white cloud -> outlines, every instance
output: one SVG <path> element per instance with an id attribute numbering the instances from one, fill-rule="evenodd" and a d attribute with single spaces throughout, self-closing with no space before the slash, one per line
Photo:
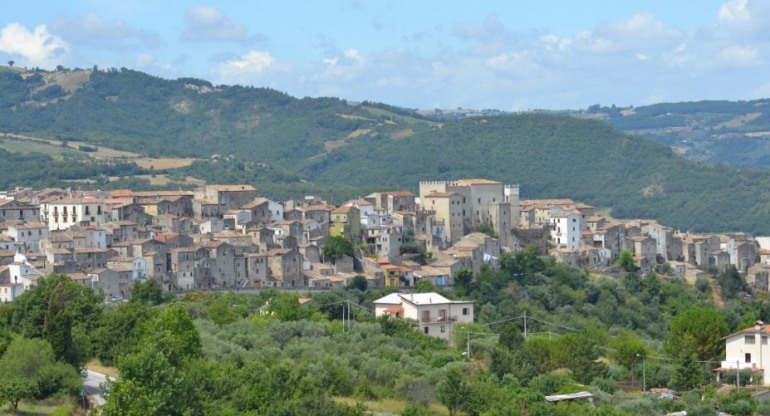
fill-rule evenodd
<path id="1" fill-rule="evenodd" d="M 744 24 L 751 21 L 751 13 L 748 9 L 748 0 L 729 0 L 718 11 L 717 15 L 720 22 L 730 24 Z"/>
<path id="2" fill-rule="evenodd" d="M 763 31 L 748 32 L 728 27 L 728 22 L 749 18 L 756 25 L 763 3 L 752 0 L 727 2 L 720 13 L 715 8 L 713 22 L 705 26 L 685 28 L 674 26 L 649 13 L 639 13 L 620 20 L 602 22 L 593 27 L 567 34 L 516 31 L 493 15 L 474 22 L 463 22 L 436 30 L 436 39 L 452 38 L 450 43 L 441 42 L 431 55 L 417 46 L 366 50 L 357 45 L 337 45 L 336 39 L 316 34 L 317 59 L 290 65 L 277 59 L 264 49 L 222 59 L 213 72 L 218 82 L 269 86 L 299 96 L 333 96 L 358 101 L 366 99 L 413 107 L 430 108 L 438 106 L 514 110 L 533 108 L 579 108 L 594 104 L 643 105 L 665 100 L 739 99 L 768 90 L 767 59 L 770 42 L 762 42 Z M 735 76 L 735 69 L 741 69 L 741 76 Z"/>
<path id="3" fill-rule="evenodd" d="M 244 55 L 234 58 L 226 60 L 217 65 L 212 71 L 218 83 L 225 84 L 263 85 L 267 84 L 273 86 L 275 82 L 270 76 L 284 72 L 288 72 L 292 69 L 287 65 L 280 63 L 268 52 L 264 52 L 256 50 L 252 50 Z"/>
<path id="4" fill-rule="evenodd" d="M 71 44 L 92 46 L 98 48 L 120 51 L 129 48 L 136 48 L 140 46 L 151 48 L 159 46 L 160 38 L 157 34 L 131 28 L 123 19 L 115 19 L 111 21 L 105 21 L 93 13 L 89 13 L 82 17 L 72 18 L 62 15 L 56 17 L 50 25 L 50 30 Z M 139 41 L 139 45 L 131 43 Z"/>
<path id="5" fill-rule="evenodd" d="M 0 51 L 21 59 L 16 65 L 25 66 L 51 68 L 62 63 L 70 49 L 69 45 L 59 37 L 50 33 L 46 25 L 37 26 L 32 32 L 19 23 L 10 23 L 0 30 Z"/>
<path id="6" fill-rule="evenodd" d="M 237 41 L 241 42 L 250 41 L 263 41 L 264 37 L 260 35 L 253 36 L 249 36 L 247 28 L 240 23 L 227 17 L 218 9 L 214 7 L 196 6 L 188 9 L 185 15 L 183 32 L 181 36 L 182 40 L 191 42 L 210 41 L 220 42 L 223 41 Z"/>
<path id="7" fill-rule="evenodd" d="M 574 40 L 575 47 L 579 52 L 601 54 L 621 52 L 660 51 L 673 48 L 680 44 L 685 37 L 684 33 L 677 29 L 669 26 L 650 13 L 636 14 L 627 20 L 606 22 L 600 24 L 591 31 L 584 31 L 578 34 Z"/>
<path id="8" fill-rule="evenodd" d="M 735 45 L 724 49 L 718 53 L 717 58 L 727 66 L 734 66 L 739 67 L 751 65 L 755 63 L 758 55 L 757 50 L 749 46 Z"/>

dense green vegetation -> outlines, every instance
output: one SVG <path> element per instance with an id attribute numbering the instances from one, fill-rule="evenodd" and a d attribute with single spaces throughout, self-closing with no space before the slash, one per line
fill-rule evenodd
<path id="1" fill-rule="evenodd" d="M 665 103 L 633 108 L 602 107 L 598 105 L 590 106 L 586 113 L 604 115 L 607 123 L 620 130 L 633 133 L 637 132 L 652 140 L 668 146 L 676 147 L 684 152 L 684 156 L 692 159 L 733 166 L 765 169 L 770 167 L 770 143 L 767 139 L 767 134 L 770 130 L 770 113 L 768 109 L 769 99 L 762 99 L 750 101 L 708 101 L 673 103 Z"/>
<path id="2" fill-rule="evenodd" d="M 38 153 L 21 154 L 13 153 L 0 149 L 0 158 L 4 161 L 0 166 L 0 189 L 10 189 L 22 185 L 40 188 L 50 186 L 68 187 L 74 185 L 72 181 L 91 180 L 101 185 L 107 185 L 107 177 L 112 176 L 127 177 L 146 173 L 146 171 L 133 164 L 119 162 L 111 163 L 91 161 L 87 162 L 75 162 L 68 160 L 58 160 L 46 155 Z"/>
<path id="3" fill-rule="evenodd" d="M 0 377 L 0 399 L 8 401 L 77 392 L 79 379 L 72 376 L 77 365 L 92 356 L 120 369 L 120 378 L 111 385 L 104 415 L 149 414 L 178 415 L 293 414 L 356 415 L 390 402 L 390 414 L 521 415 L 656 415 L 683 409 L 699 414 L 714 414 L 716 407 L 735 415 L 767 414 L 770 408 L 743 393 L 716 394 L 711 371 L 723 357 L 723 335 L 770 316 L 770 304 L 760 296 L 747 302 L 739 291 L 724 298 L 724 307 L 715 307 L 710 287 L 692 288 L 660 275 L 593 276 L 541 256 L 528 247 L 520 253 L 502 255 L 498 272 L 485 267 L 475 279 L 459 278 L 457 292 L 445 292 L 450 298 L 459 293 L 475 301 L 476 322 L 455 328 L 451 343 L 421 334 L 410 320 L 372 317 L 372 302 L 389 291 L 362 291 L 365 287 L 314 293 L 310 303 L 300 304 L 295 294 L 268 290 L 257 294 L 195 293 L 165 299 L 151 282 L 137 284 L 132 302 L 104 305 L 91 290 L 57 274 L 42 280 L 39 287 L 22 295 L 16 303 L 1 306 L 0 375 L 18 371 L 8 363 L 35 362 L 25 368 L 29 376 Z M 580 402 L 549 404 L 543 396 L 589 390 L 595 396 L 596 408 Z M 644 387 L 674 387 L 682 401 L 638 395 Z M 715 277 L 714 283 L 727 289 L 736 273 L 732 268 Z M 354 318 L 341 323 L 343 314 Z"/>
<path id="4" fill-rule="evenodd" d="M 206 81 L 190 79 L 166 80 L 126 69 L 88 73 L 62 71 L 57 77 L 88 75 L 88 81 L 64 100 L 46 101 L 44 107 L 35 96 L 54 85 L 47 74 L 0 70 L 0 130 L 63 140 L 78 140 L 133 152 L 138 149 L 151 156 L 193 156 L 201 159 L 189 167 L 159 172 L 174 177 L 189 175 L 211 182 L 236 182 L 253 184 L 266 195 L 281 200 L 316 193 L 337 202 L 378 189 L 416 189 L 419 181 L 471 177 L 484 177 L 521 184 L 524 198 L 565 197 L 612 209 L 615 216 L 653 218 L 675 228 L 694 231 L 742 230 L 761 234 L 770 233 L 770 225 L 765 219 L 770 212 L 770 173 L 746 171 L 685 161 L 665 147 L 636 136 L 626 136 L 598 121 L 543 114 L 508 115 L 450 121 L 438 123 L 404 109 L 373 103 L 350 104 L 335 98 L 298 99 L 270 89 L 212 85 Z M 661 126 L 692 125 L 692 117 L 715 124 L 745 116 L 748 111 L 761 113 L 737 123 L 719 126 L 719 131 L 741 131 L 747 126 L 765 126 L 764 101 L 740 103 L 709 102 L 638 107 L 632 115 L 623 115 L 618 108 L 591 107 L 590 112 L 607 112 L 610 122 L 639 123 L 655 120 Z M 23 163 L 44 167 L 46 158 L 3 153 L 6 185 L 62 184 L 54 178 L 93 179 L 100 182 L 77 186 L 151 188 L 146 181 L 131 179 L 132 165 L 85 164 L 85 169 L 68 160 L 53 161 L 44 169 L 16 169 Z M 762 156 L 751 143 L 765 143 L 760 136 L 722 143 L 703 154 L 738 150 Z M 121 181 L 104 184 L 106 175 L 122 177 Z M 94 179 L 93 170 L 102 170 L 105 176 Z"/>

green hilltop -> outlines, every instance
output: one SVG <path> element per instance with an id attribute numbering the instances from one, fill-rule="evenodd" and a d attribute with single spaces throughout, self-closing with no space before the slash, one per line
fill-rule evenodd
<path id="1" fill-rule="evenodd" d="M 484 177 L 521 184 L 523 198 L 564 197 L 611 209 L 614 216 L 653 218 L 671 226 L 692 231 L 742 230 L 761 234 L 770 233 L 770 174 L 763 171 L 742 170 L 684 160 L 667 147 L 638 136 L 627 135 L 599 121 L 544 114 L 507 115 L 446 121 L 433 120 L 406 109 L 366 102 L 353 104 L 336 98 L 296 98 L 271 89 L 234 86 L 219 86 L 197 79 L 166 80 L 131 70 L 39 72 L 0 70 L 0 131 L 54 140 L 75 141 L 158 157 L 185 157 L 198 159 L 188 167 L 153 171 L 175 177 L 191 176 L 210 182 L 239 182 L 255 184 L 266 194 L 280 199 L 315 193 L 337 200 L 357 196 L 376 189 L 416 189 L 419 181 L 471 177 Z M 132 178 L 128 172 L 120 185 L 151 186 Z M 19 154 L 4 153 L 0 156 L 12 163 Z M 18 178 L 16 185 L 28 184 L 31 178 Z M 101 182 L 102 188 L 118 185 Z M 83 165 L 83 159 L 71 159 Z"/>

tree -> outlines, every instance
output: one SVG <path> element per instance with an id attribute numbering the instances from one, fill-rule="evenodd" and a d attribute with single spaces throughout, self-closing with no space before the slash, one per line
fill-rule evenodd
<path id="1" fill-rule="evenodd" d="M 14 66 L 15 62 L 14 60 L 9 60 L 8 63 L 9 66 L 12 67 Z"/>
<path id="2" fill-rule="evenodd" d="M 86 357 L 87 352 L 81 347 L 87 339 L 82 339 L 98 327 L 102 312 L 102 295 L 95 292 L 90 288 L 71 281 L 67 275 L 54 274 L 38 280 L 38 284 L 26 291 L 14 301 L 13 325 L 17 331 L 27 338 L 44 338 L 53 346 L 56 357 L 77 367 Z M 78 334 L 82 337 L 78 339 L 74 334 Z"/>
<path id="3" fill-rule="evenodd" d="M 466 266 L 464 266 L 459 269 L 455 275 L 454 280 L 454 286 L 455 290 L 460 297 L 467 295 L 470 291 L 470 287 L 473 277 L 473 270 Z"/>
<path id="4" fill-rule="evenodd" d="M 748 291 L 748 288 L 744 280 L 734 265 L 729 265 L 723 272 L 718 275 L 717 280 L 721 288 L 722 297 L 725 299 L 733 298 L 740 291 Z"/>
<path id="5" fill-rule="evenodd" d="M 703 380 L 703 371 L 701 367 L 698 363 L 695 354 L 684 355 L 677 362 L 671 381 L 672 387 L 682 391 L 691 390 L 702 384 Z"/>
<path id="6" fill-rule="evenodd" d="M 361 275 L 356 275 L 351 281 L 350 285 L 349 286 L 354 289 L 357 289 L 363 292 L 367 290 L 368 286 L 368 282 L 365 276 Z"/>
<path id="7" fill-rule="evenodd" d="M 474 230 L 474 232 L 482 233 L 487 235 L 493 238 L 498 238 L 498 237 L 493 227 L 490 223 L 485 222 L 478 225 Z"/>
<path id="8" fill-rule="evenodd" d="M 113 384 L 103 411 L 104 416 L 127 415 L 191 415 L 200 414 L 199 402 L 195 394 L 195 390 L 179 369 L 172 364 L 162 352 L 146 346 L 136 353 L 122 358 L 118 366 L 122 378 Z"/>
<path id="9" fill-rule="evenodd" d="M 327 240 L 322 249 L 324 260 L 332 263 L 333 264 L 339 259 L 346 255 L 352 257 L 354 254 L 354 247 L 352 243 L 344 237 L 340 236 L 333 236 Z"/>
<path id="10" fill-rule="evenodd" d="M 456 411 L 462 409 L 463 406 L 470 401 L 471 393 L 471 389 L 469 384 L 464 378 L 464 376 L 459 369 L 452 369 L 447 374 L 444 380 L 438 384 L 437 394 L 440 402 L 448 408 L 450 416 L 455 414 Z"/>
<path id="11" fill-rule="evenodd" d="M 634 262 L 633 254 L 628 250 L 623 250 L 620 254 L 618 261 L 618 265 L 628 272 L 634 272 L 636 269 L 635 260 Z"/>
<path id="12" fill-rule="evenodd" d="M 17 337 L 10 344 L 5 354 L 0 361 L 0 402 L 9 402 L 16 409 L 20 399 L 49 395 L 67 387 L 67 393 L 79 390 L 81 381 L 74 368 L 66 364 L 57 362 L 51 345 L 43 339 L 29 339 Z"/>
<path id="13" fill-rule="evenodd" d="M 130 288 L 131 297 L 131 301 L 143 303 L 149 305 L 160 305 L 163 301 L 162 289 L 159 283 L 153 279 L 148 279 L 144 282 L 136 280 Z"/>
<path id="14" fill-rule="evenodd" d="M 676 358 L 686 357 L 694 353 L 698 361 L 705 361 L 720 358 L 724 343 L 722 338 L 728 334 L 728 327 L 723 316 L 713 309 L 704 308 L 689 310 L 673 318 L 669 334 L 664 346 L 667 353 Z"/>
<path id="15" fill-rule="evenodd" d="M 433 292 L 436 290 L 433 284 L 430 280 L 422 279 L 420 279 L 415 283 L 414 288 L 414 292 L 417 293 L 426 293 Z"/>
<path id="16" fill-rule="evenodd" d="M 92 348 L 94 355 L 107 365 L 114 365 L 119 356 L 133 353 L 140 344 L 141 329 L 153 317 L 156 310 L 142 303 L 133 302 L 119 303 L 116 307 L 107 310 L 102 317 L 101 324 L 94 332 Z"/>
<path id="17" fill-rule="evenodd" d="M 182 362 L 190 358 L 199 358 L 202 354 L 202 347 L 200 335 L 186 307 L 182 306 L 172 306 L 162 312 L 145 326 L 141 345 L 150 346 L 155 350 L 161 352 L 172 365 L 177 366 Z"/>
<path id="18" fill-rule="evenodd" d="M 646 358 L 646 349 L 643 342 L 637 339 L 628 339 L 623 341 L 616 347 L 615 358 L 618 363 L 630 370 L 639 362 L 644 358 Z"/>

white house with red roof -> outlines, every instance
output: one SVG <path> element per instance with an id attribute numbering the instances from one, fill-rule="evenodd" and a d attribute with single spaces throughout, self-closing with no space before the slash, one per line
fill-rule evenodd
<path id="1" fill-rule="evenodd" d="M 762 385 L 770 385 L 770 345 L 768 341 L 770 334 L 770 326 L 761 321 L 757 321 L 753 327 L 747 328 L 724 338 L 726 347 L 726 356 L 725 360 L 721 362 L 721 366 L 715 370 L 718 374 L 723 372 L 734 371 L 738 368 L 742 370 L 748 369 L 752 370 L 752 373 L 762 375 Z"/>
<path id="2" fill-rule="evenodd" d="M 449 340 L 454 325 L 458 323 L 472 323 L 474 319 L 473 308 L 473 301 L 452 301 L 434 292 L 428 293 L 393 293 L 374 301 L 375 316 L 379 317 L 385 315 L 391 316 L 398 319 L 410 319 L 418 322 L 420 330 L 427 335 Z"/>

